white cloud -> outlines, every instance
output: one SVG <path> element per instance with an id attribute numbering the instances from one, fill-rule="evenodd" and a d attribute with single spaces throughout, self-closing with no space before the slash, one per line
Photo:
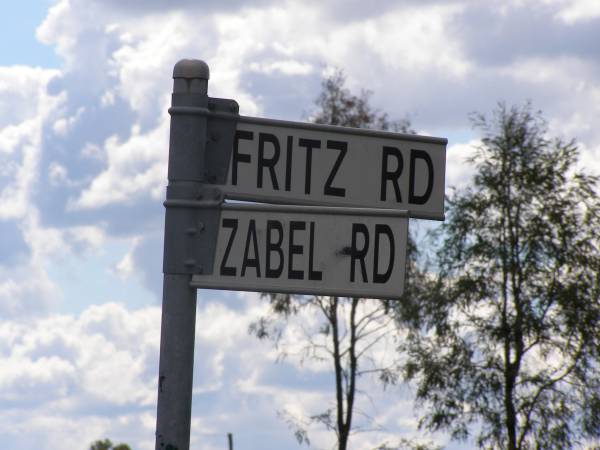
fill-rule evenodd
<path id="1" fill-rule="evenodd" d="M 133 243 L 131 248 L 115 266 L 115 273 L 122 279 L 126 279 L 130 277 L 134 274 L 135 270 L 134 261 L 134 252 L 137 245 L 140 239 L 134 239 Z"/>
<path id="2" fill-rule="evenodd" d="M 30 249 L 31 255 L 31 261 L 41 266 L 55 261 L 72 257 L 85 251 L 98 249 L 106 242 L 107 237 L 101 225 L 75 225 L 61 228 L 41 225 L 38 212 L 32 209 L 23 221 L 22 230 L 24 239 Z"/>
<path id="3" fill-rule="evenodd" d="M 107 17 L 95 2 L 88 2 L 84 5 L 78 0 L 58 0 L 49 10 L 46 17 L 36 30 L 36 37 L 43 43 L 52 47 L 62 57 L 66 69 L 73 69 L 78 67 L 89 70 L 92 66 L 86 66 L 86 62 L 96 58 L 97 54 L 91 52 L 86 55 L 76 51 L 78 46 L 85 46 L 91 44 L 82 36 L 91 34 L 102 30 L 103 22 Z M 90 79 L 94 79 L 94 74 L 90 73 Z M 81 56 L 86 58 L 79 58 Z"/>
<path id="4" fill-rule="evenodd" d="M 68 362 L 56 357 L 42 357 L 34 361 L 27 359 L 20 360 L 16 359 L 7 363 L 2 371 L 0 379 L 0 389 L 4 394 L 1 400 L 9 402 L 29 402 L 39 399 L 40 392 L 56 391 L 58 395 L 67 395 L 70 386 L 76 376 L 75 368 Z"/>
<path id="5" fill-rule="evenodd" d="M 113 91 L 106 91 L 102 96 L 100 100 L 100 102 L 101 106 L 105 107 L 114 105 L 115 101 L 115 95 Z"/>
<path id="6" fill-rule="evenodd" d="M 61 136 L 67 135 L 70 130 L 76 122 L 80 119 L 82 115 L 85 111 L 86 108 L 80 107 L 75 114 L 69 117 L 61 117 L 56 120 L 53 125 L 53 129 L 55 133 Z"/>
<path id="7" fill-rule="evenodd" d="M 277 61 L 264 63 L 251 63 L 249 67 L 251 71 L 261 72 L 269 75 L 275 72 L 279 72 L 285 75 L 307 75 L 313 72 L 313 67 L 309 64 L 294 60 L 281 60 Z"/>
<path id="8" fill-rule="evenodd" d="M 368 45 L 381 59 L 384 66 L 401 70 L 409 69 L 416 76 L 420 73 L 431 71 L 442 71 L 452 77 L 463 78 L 468 75 L 472 68 L 470 63 L 463 54 L 459 37 L 449 34 L 447 23 L 457 14 L 462 11 L 463 7 L 455 5 L 435 5 L 426 7 L 415 7 L 397 10 L 380 18 L 359 26 L 363 31 L 356 36 L 364 36 Z"/>
<path id="9" fill-rule="evenodd" d="M 559 114 L 548 114 L 544 110 L 544 117 L 548 119 L 549 132 L 550 136 L 559 137 L 566 141 L 573 139 L 581 143 L 582 159 L 592 163 L 585 166 L 594 173 L 600 173 L 600 165 L 594 155 L 600 151 L 600 130 L 594 126 L 593 117 L 597 117 L 600 113 L 600 89 L 594 79 L 598 69 L 594 62 L 575 57 L 549 58 L 536 57 L 520 60 L 502 70 L 502 72 L 524 84 L 529 84 L 551 90 L 553 94 L 552 98 L 548 100 L 552 105 L 552 111 L 560 110 Z"/>
<path id="10" fill-rule="evenodd" d="M 578 147 L 580 152 L 580 158 L 578 162 L 577 169 L 585 173 L 589 174 L 596 175 L 600 173 L 600 145 L 592 149 L 588 148 L 585 143 L 578 143 Z"/>
<path id="11" fill-rule="evenodd" d="M 533 57 L 519 59 L 510 65 L 501 69 L 500 73 L 515 79 L 520 82 L 545 85 L 546 87 L 557 86 L 569 92 L 579 94 L 585 91 L 590 87 L 586 85 L 586 80 L 593 74 L 594 68 L 594 64 L 573 56 L 567 56 L 560 58 L 553 57 L 551 58 L 535 56 Z"/>
<path id="12" fill-rule="evenodd" d="M 171 88 L 169 67 L 173 65 L 177 60 L 189 38 L 186 34 L 188 28 L 181 25 L 185 22 L 181 13 L 166 13 L 161 18 L 161 26 L 156 28 L 156 18 L 142 19 L 136 19 L 135 24 L 126 24 L 123 28 L 128 31 L 120 36 L 121 46 L 111 55 L 111 66 L 119 80 L 117 91 L 122 98 L 129 103 L 133 110 L 142 116 L 150 113 L 154 114 L 158 113 L 165 117 Z M 116 27 L 113 33 L 118 33 L 121 27 Z"/>
<path id="13" fill-rule="evenodd" d="M 107 239 L 102 226 L 78 225 L 61 228 L 41 225 L 38 211 L 34 208 L 29 208 L 17 227 L 23 241 L 22 256 L 18 257 L 17 264 L 0 264 L 0 317 L 20 318 L 46 316 L 64 300 L 62 288 L 54 281 L 49 273 L 49 269 L 89 250 L 98 250 Z"/>
<path id="14" fill-rule="evenodd" d="M 478 140 L 473 140 L 467 143 L 449 145 L 447 150 L 446 167 L 446 193 L 449 194 L 449 187 L 453 187 L 459 189 L 465 188 L 474 174 L 474 167 L 468 163 L 468 159 L 474 156 L 478 146 L 482 143 Z"/>
<path id="15" fill-rule="evenodd" d="M 106 163 L 106 154 L 100 146 L 90 143 L 86 143 L 84 147 L 82 148 L 81 153 L 82 157 L 97 160 Z"/>
<path id="16" fill-rule="evenodd" d="M 41 151 L 40 147 L 42 127 L 45 120 L 62 100 L 60 96 L 54 97 L 47 94 L 46 89 L 49 82 L 57 73 L 56 71 L 16 66 L 8 68 L 0 66 L 0 168 L 0 205 L 0 220 L 19 218 L 25 215 L 31 201 L 30 196 L 33 185 L 37 180 L 37 169 Z"/>
<path id="17" fill-rule="evenodd" d="M 51 184 L 58 185 L 68 182 L 68 173 L 66 168 L 59 163 L 53 162 L 48 167 L 48 176 Z"/>
<path id="18" fill-rule="evenodd" d="M 54 106 L 52 99 L 46 92 L 46 88 L 50 80 L 59 74 L 58 70 L 46 69 L 23 66 L 16 66 L 6 67 L 0 66 L 0 107 L 0 130 L 9 125 L 17 125 L 25 120 L 43 118 Z"/>
<path id="19" fill-rule="evenodd" d="M 156 377 L 154 361 L 158 353 L 158 331 L 160 327 L 160 312 L 158 308 L 151 308 L 129 311 L 117 304 L 107 304 L 87 309 L 80 317 L 54 315 L 46 318 L 16 322 L 0 321 L 0 335 L 10 338 L 11 346 L 0 347 L 0 399 L 11 402 L 17 410 L 34 401 L 37 407 L 50 417 L 55 407 L 67 416 L 78 410 L 88 410 L 87 414 L 92 414 L 101 404 L 153 406 L 155 399 L 154 381 Z"/>
<path id="20" fill-rule="evenodd" d="M 89 248 L 96 249 L 101 247 L 107 239 L 106 233 L 100 226 L 88 225 L 84 225 L 82 226 L 76 226 L 70 227 L 65 230 L 66 240 L 73 246 L 83 246 L 83 248 Z"/>
<path id="21" fill-rule="evenodd" d="M 60 301 L 60 291 L 47 274 L 39 265 L 34 262 L 21 264 L 16 268 L 6 268 L 0 265 L 0 317 L 20 317 L 37 316 L 46 314 Z"/>
<path id="22" fill-rule="evenodd" d="M 591 21 L 600 17 L 600 3 L 595 0 L 543 0 L 544 3 L 557 7 L 556 17 L 571 25 L 581 22 Z"/>
<path id="23" fill-rule="evenodd" d="M 137 126 L 133 126 L 131 134 L 127 141 L 122 142 L 115 136 L 109 137 L 104 144 L 104 151 L 106 155 L 106 169 L 93 179 L 90 185 L 82 191 L 77 199 L 72 200 L 69 206 L 73 209 L 83 209 L 98 208 L 115 203 L 130 203 L 135 197 L 159 199 L 164 195 L 164 188 L 167 176 L 166 171 L 168 155 L 168 121 L 163 120 L 158 127 L 143 135 Z"/>

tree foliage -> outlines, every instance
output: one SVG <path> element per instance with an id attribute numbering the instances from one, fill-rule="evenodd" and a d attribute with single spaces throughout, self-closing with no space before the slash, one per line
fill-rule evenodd
<path id="1" fill-rule="evenodd" d="M 130 446 L 123 443 L 116 445 L 113 444 L 110 439 L 105 439 L 103 440 L 98 440 L 94 442 L 90 445 L 90 450 L 131 450 Z"/>
<path id="2" fill-rule="evenodd" d="M 334 71 L 332 75 L 323 80 L 321 93 L 316 100 L 317 109 L 310 118 L 312 122 L 320 124 L 373 129 L 406 133 L 415 133 L 411 128 L 410 120 L 406 118 L 399 120 L 390 120 L 388 114 L 372 107 L 370 101 L 371 91 L 361 90 L 359 95 L 352 94 L 345 86 L 346 78 L 343 72 L 339 69 Z"/>
<path id="3" fill-rule="evenodd" d="M 269 296 L 272 312 L 251 325 L 250 332 L 262 339 L 273 339 L 284 357 L 291 349 L 283 347 L 283 337 L 293 321 L 301 322 L 300 316 L 305 313 L 316 314 L 319 320 L 312 328 L 302 324 L 301 344 L 295 346 L 297 354 L 303 362 L 307 359 L 330 362 L 334 370 L 335 387 L 334 400 L 329 407 L 308 417 L 296 417 L 286 411 L 280 411 L 280 415 L 292 430 L 299 443 L 310 443 L 308 430 L 313 424 L 318 424 L 335 433 L 338 450 L 346 450 L 351 433 L 360 429 L 356 422 L 356 397 L 358 393 L 358 379 L 366 374 L 374 375 L 384 384 L 394 384 L 399 376 L 399 360 L 393 349 L 396 344 L 390 344 L 390 350 L 384 358 L 375 355 L 374 349 L 386 340 L 394 339 L 394 317 L 390 312 L 390 302 L 362 299 L 315 296 L 302 296 L 279 294 L 264 294 Z M 351 93 L 345 86 L 345 77 L 341 71 L 336 71 L 333 75 L 323 81 L 321 93 L 316 101 L 317 110 L 312 115 L 312 122 L 323 124 L 411 132 L 409 120 L 391 121 L 386 114 L 372 108 L 369 103 L 370 93 L 364 90 L 358 96 Z"/>
<path id="4" fill-rule="evenodd" d="M 575 143 L 549 138 L 546 124 L 540 114 L 532 112 L 530 105 L 509 108 L 501 103 L 491 117 L 474 115 L 474 125 L 483 131 L 483 138 L 475 156 L 470 160 L 476 170 L 472 186 L 454 193 L 448 201 L 447 219 L 442 228 L 440 249 L 437 259 L 440 271 L 435 290 L 431 290 L 419 321 L 414 323 L 407 346 L 411 361 L 406 370 L 407 378 L 417 382 L 417 400 L 426 410 L 421 424 L 431 430 L 448 430 L 455 439 L 466 439 L 474 429 L 479 448 L 518 450 L 540 449 L 555 450 L 581 445 L 600 435 L 600 334 L 597 327 L 600 322 L 600 200 L 596 187 L 598 178 L 577 170 L 578 149 Z"/>

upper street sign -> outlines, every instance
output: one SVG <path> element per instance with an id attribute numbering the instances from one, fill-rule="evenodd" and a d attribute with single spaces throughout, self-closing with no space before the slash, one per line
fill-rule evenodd
<path id="1" fill-rule="evenodd" d="M 368 130 L 239 116 L 227 182 L 222 188 L 228 198 L 260 202 L 313 205 L 348 206 L 405 210 L 411 217 L 444 220 L 444 196 L 446 139 Z"/>
<path id="2" fill-rule="evenodd" d="M 218 231 L 216 254 L 211 274 L 193 275 L 191 287 L 203 288 L 259 291 L 395 299 L 403 293 L 408 220 L 405 212 L 389 210 L 371 210 L 360 208 L 349 208 L 238 204 L 223 204 Z"/>

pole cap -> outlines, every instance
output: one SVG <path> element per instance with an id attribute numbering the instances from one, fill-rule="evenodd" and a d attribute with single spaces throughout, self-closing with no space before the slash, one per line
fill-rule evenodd
<path id="1" fill-rule="evenodd" d="M 173 71 L 173 78 L 200 79 L 209 80 L 209 67 L 204 61 L 196 59 L 183 59 L 175 64 Z"/>
<path id="2" fill-rule="evenodd" d="M 209 67 L 205 62 L 197 59 L 183 59 L 176 63 L 173 70 L 173 76 L 174 82 L 173 89 L 173 93 L 203 94 L 206 95 L 207 91 L 209 75 Z"/>

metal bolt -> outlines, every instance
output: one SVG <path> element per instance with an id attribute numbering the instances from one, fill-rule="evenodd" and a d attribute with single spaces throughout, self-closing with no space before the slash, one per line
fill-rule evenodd
<path id="1" fill-rule="evenodd" d="M 205 226 L 203 222 L 198 222 L 197 230 L 201 232 L 205 229 Z"/>

